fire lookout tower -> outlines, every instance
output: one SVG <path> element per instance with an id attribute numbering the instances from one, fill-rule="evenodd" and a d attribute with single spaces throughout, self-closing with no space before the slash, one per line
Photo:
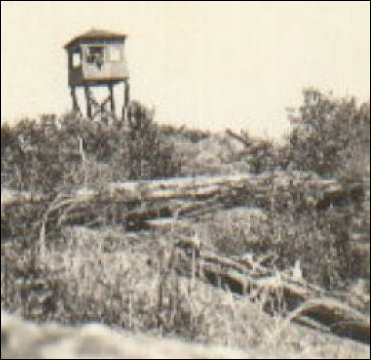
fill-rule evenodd
<path id="1" fill-rule="evenodd" d="M 76 92 L 77 88 L 83 88 L 85 93 L 86 105 L 86 114 L 89 119 L 116 119 L 116 104 L 114 90 L 116 85 L 123 84 L 124 89 L 122 113 L 122 118 L 125 119 L 130 99 L 130 94 L 129 75 L 125 55 L 125 47 L 126 35 L 100 30 L 91 30 L 83 34 L 77 36 L 70 41 L 65 46 L 68 56 L 68 82 L 71 92 L 73 111 L 81 113 L 81 109 Z M 102 101 L 98 101 L 94 95 L 93 89 L 98 87 L 103 87 L 108 89 L 108 96 Z"/>

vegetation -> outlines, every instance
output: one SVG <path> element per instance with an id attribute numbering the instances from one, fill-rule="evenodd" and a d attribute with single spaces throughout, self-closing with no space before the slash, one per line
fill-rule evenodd
<path id="1" fill-rule="evenodd" d="M 2 186 L 17 190 L 25 190 L 35 192 L 51 192 L 55 193 L 66 188 L 84 186 L 98 186 L 107 182 L 129 179 L 151 179 L 176 176 L 180 173 L 180 160 L 174 150 L 174 146 L 153 121 L 153 114 L 141 104 L 135 102 L 131 108 L 129 126 L 122 127 L 120 123 L 115 123 L 109 126 L 68 115 L 60 119 L 44 117 L 39 121 L 24 120 L 18 123 L 14 127 L 2 126 L 1 133 L 1 162 Z"/>
<path id="2" fill-rule="evenodd" d="M 357 179 L 369 176 L 370 160 L 370 103 L 358 104 L 355 98 L 349 98 L 335 99 L 316 90 L 310 89 L 304 91 L 304 103 L 298 110 L 291 113 L 290 118 L 294 128 L 290 136 L 290 154 L 293 167 L 302 170 L 314 171 L 323 177 L 341 177 Z"/>
<path id="3" fill-rule="evenodd" d="M 203 247 L 224 258 L 252 257 L 278 274 L 290 273 L 298 263 L 304 279 L 323 290 L 325 294 L 336 297 L 369 316 L 370 252 L 370 103 L 359 104 L 353 99 L 337 99 L 314 90 L 305 90 L 303 106 L 289 114 L 293 129 L 285 145 L 277 145 L 267 140 L 254 139 L 244 130 L 237 137 L 157 125 L 153 120 L 153 113 L 137 102 L 132 106 L 128 124 L 103 125 L 67 115 L 61 118 L 22 121 L 12 127 L 3 125 L 1 129 L 1 188 L 32 193 L 31 204 L 15 204 L 2 208 L 1 227 L 1 306 L 10 311 L 19 311 L 27 318 L 39 320 L 54 320 L 67 324 L 95 321 L 122 327 L 128 330 L 180 336 L 187 339 L 223 344 L 244 349 L 273 346 L 300 358 L 309 353 L 313 356 L 324 357 L 361 356 L 345 350 L 347 343 L 287 326 L 283 317 L 287 303 L 280 304 L 281 310 L 269 317 L 261 311 L 264 303 L 246 297 L 236 296 L 220 287 L 212 286 L 194 276 L 182 277 L 171 259 L 178 240 L 201 241 Z M 141 199 L 123 204 L 102 197 L 99 202 L 89 207 L 89 189 L 100 190 L 109 183 L 128 180 L 158 179 L 194 175 L 238 174 L 247 173 L 290 177 L 290 187 L 268 182 L 263 186 L 271 187 L 270 193 L 264 198 L 250 188 L 241 189 L 227 198 L 221 193 L 216 195 L 206 214 L 179 216 L 168 226 L 129 229 L 122 219 L 137 208 L 143 213 L 153 205 Z M 330 179 L 343 187 L 330 202 L 320 198 L 313 181 Z M 75 192 L 86 194 L 87 200 L 81 204 L 66 195 Z M 66 212 L 58 205 L 69 201 Z M 37 195 L 46 197 L 47 201 L 38 202 Z M 159 209 L 156 217 L 164 217 Z"/>

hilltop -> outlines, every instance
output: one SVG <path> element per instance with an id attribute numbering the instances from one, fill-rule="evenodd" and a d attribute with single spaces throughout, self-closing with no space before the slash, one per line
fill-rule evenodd
<path id="1" fill-rule="evenodd" d="M 293 130 L 283 145 L 251 137 L 247 131 L 215 133 L 155 124 L 150 110 L 138 103 L 134 118 L 127 124 L 100 124 L 72 115 L 44 117 L 38 121 L 27 119 L 11 127 L 6 125 L 1 127 L 1 297 L 2 309 L 38 323 L 58 322 L 56 333 L 61 337 L 73 327 L 92 322 L 101 324 L 126 334 L 144 334 L 152 345 L 160 337 L 232 348 L 255 357 L 320 358 L 363 358 L 369 354 L 370 302 L 370 118 L 369 103 L 360 104 L 354 99 L 336 99 L 313 90 L 307 90 L 302 107 L 290 114 Z M 23 322 L 8 317 L 2 323 L 2 345 L 13 322 L 22 329 Z M 117 334 L 103 327 L 95 329 L 116 339 Z M 34 334 L 45 332 L 43 324 Z"/>

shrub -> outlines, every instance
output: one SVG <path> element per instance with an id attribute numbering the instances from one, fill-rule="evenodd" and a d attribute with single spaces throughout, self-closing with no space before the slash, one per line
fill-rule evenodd
<path id="1" fill-rule="evenodd" d="M 65 188 L 84 186 L 94 186 L 113 181 L 121 181 L 127 179 L 147 179 L 172 177 L 179 174 L 181 165 L 171 140 L 163 135 L 153 121 L 153 114 L 141 104 L 135 102 L 132 106 L 128 126 L 120 124 L 105 125 L 68 115 L 58 119 L 54 116 L 51 122 L 49 118 L 43 117 L 40 121 L 24 120 L 13 127 L 1 126 L 1 163 L 2 185 L 17 190 L 22 190 L 48 192 L 57 192 Z"/>
<path id="2" fill-rule="evenodd" d="M 161 129 L 153 123 L 153 111 L 151 111 L 138 102 L 134 102 L 131 106 L 128 117 L 129 127 L 128 139 L 127 143 L 128 149 L 128 160 L 130 164 L 129 175 L 129 179 L 151 179 L 171 177 L 179 174 L 181 166 L 180 159 L 175 152 L 174 145 L 161 133 Z"/>
<path id="3" fill-rule="evenodd" d="M 352 175 L 356 178 L 368 171 L 369 175 L 370 147 L 370 103 L 358 104 L 354 98 L 346 98 L 336 99 L 329 95 L 325 95 L 316 90 L 308 89 L 304 91 L 304 104 L 296 111 L 291 111 L 290 120 L 293 126 L 293 130 L 289 138 L 291 152 L 290 156 L 292 165 L 295 169 L 315 171 L 321 176 L 328 177 Z"/>

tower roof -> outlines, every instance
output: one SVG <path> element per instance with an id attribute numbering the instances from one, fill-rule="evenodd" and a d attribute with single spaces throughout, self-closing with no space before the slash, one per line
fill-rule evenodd
<path id="1" fill-rule="evenodd" d="M 74 46 L 79 43 L 84 41 L 85 40 L 120 40 L 124 41 L 127 36 L 126 34 L 119 33 L 96 29 L 92 29 L 75 37 L 67 43 L 64 47 L 67 49 Z"/>

